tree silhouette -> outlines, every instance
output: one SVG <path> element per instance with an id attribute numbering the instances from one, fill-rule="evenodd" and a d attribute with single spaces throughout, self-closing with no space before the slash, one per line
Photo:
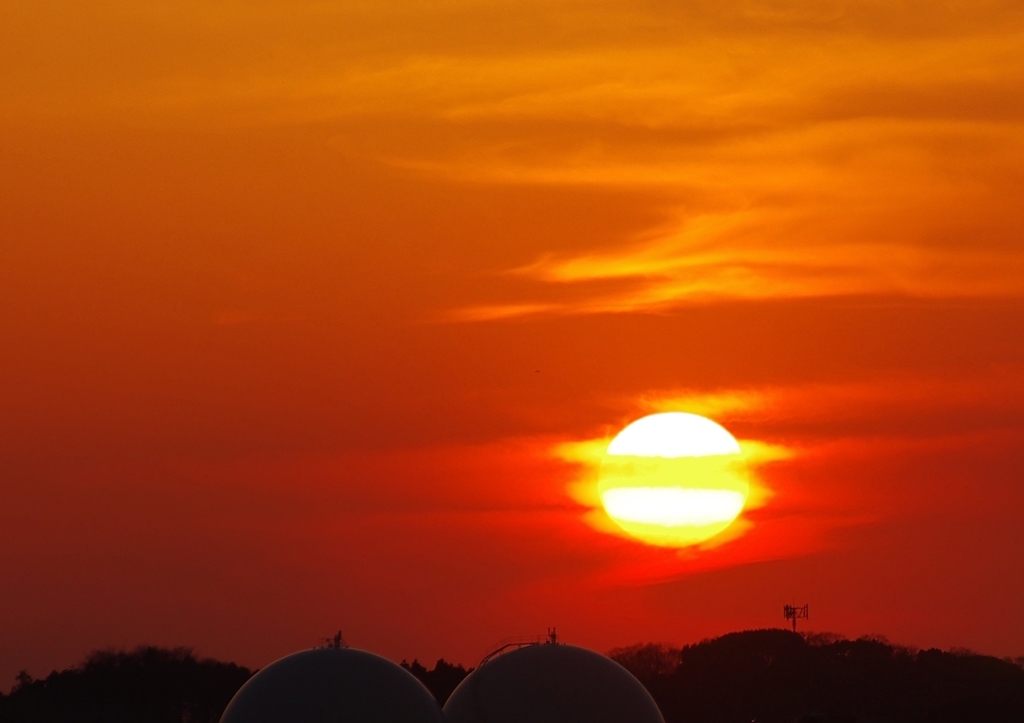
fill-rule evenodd
<path id="1" fill-rule="evenodd" d="M 433 670 L 428 670 L 415 659 L 411 664 L 404 660 L 399 664 L 421 681 L 434 696 L 438 703 L 443 706 L 451 694 L 458 685 L 473 669 L 466 670 L 463 666 L 448 663 L 442 658 L 437 661 Z"/>
<path id="2" fill-rule="evenodd" d="M 876 721 L 916 723 L 1024 722 L 1024 669 L 1017 663 L 963 651 L 915 650 L 890 644 L 883 638 L 846 639 L 836 635 L 797 634 L 787 630 L 775 629 L 734 633 L 679 649 L 649 645 L 612 650 L 610 655 L 632 672 L 648 687 L 669 723 L 725 723 L 821 721 L 835 722 Z"/>
<path id="3" fill-rule="evenodd" d="M 964 651 L 917 650 L 894 645 L 879 637 L 853 640 L 830 634 L 797 634 L 788 630 L 774 629 L 734 633 L 680 648 L 654 644 L 640 644 L 611 651 L 609 655 L 634 673 L 650 691 L 669 723 L 1001 723 L 1024 722 L 1024 659 L 1001 660 Z M 229 700 L 252 672 L 234 664 L 197 659 L 190 650 L 143 647 L 130 651 L 101 651 L 91 654 L 81 665 L 37 680 L 21 670 L 9 695 L 0 695 L 0 723 L 217 723 Z M 401 665 L 418 677 L 442 705 L 471 670 L 439 660 L 430 671 L 416 660 Z"/>
<path id="4" fill-rule="evenodd" d="M 681 650 L 660 644 L 648 643 L 613 649 L 608 655 L 626 668 L 645 685 L 649 687 L 674 672 L 681 662 Z"/>
<path id="5" fill-rule="evenodd" d="M 210 660 L 198 660 L 188 648 L 166 649 L 154 647 L 140 647 L 130 652 L 116 651 L 99 651 L 90 655 L 82 666 L 52 673 L 44 679 L 34 680 L 23 670 L 17 677 L 17 683 L 8 696 L 0 696 L 0 720 L 4 723 L 216 723 L 236 690 L 253 674 L 247 668 Z"/>

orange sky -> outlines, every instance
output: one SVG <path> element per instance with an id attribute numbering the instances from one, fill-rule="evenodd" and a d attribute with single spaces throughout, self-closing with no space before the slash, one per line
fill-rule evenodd
<path id="1" fill-rule="evenodd" d="M 104 645 L 175 644 L 256 667 L 342 628 L 352 644 L 389 656 L 476 663 L 493 640 L 558 627 L 565 640 L 602 650 L 641 641 L 687 642 L 736 629 L 780 625 L 783 603 L 810 603 L 812 628 L 854 635 L 881 633 L 900 643 L 1024 654 L 1024 216 L 1024 15 L 1017 2 L 570 1 L 213 2 L 0 2 L 0 596 L 0 689 L 23 667 L 40 676 Z M 679 554 L 610 534 L 587 503 L 595 472 L 577 452 L 643 414 L 672 409 L 708 413 L 761 455 L 756 473 L 766 493 L 723 543 Z"/>

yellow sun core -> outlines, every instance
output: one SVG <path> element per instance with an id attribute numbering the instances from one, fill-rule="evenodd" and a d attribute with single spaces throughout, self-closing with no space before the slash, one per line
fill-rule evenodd
<path id="1" fill-rule="evenodd" d="M 599 491 L 604 508 L 615 523 L 628 533 L 649 544 L 683 547 L 703 542 L 726 529 L 742 512 L 749 490 L 745 465 L 739 444 L 731 434 L 715 422 L 695 414 L 671 412 L 646 416 L 629 425 L 610 442 L 601 466 Z"/>

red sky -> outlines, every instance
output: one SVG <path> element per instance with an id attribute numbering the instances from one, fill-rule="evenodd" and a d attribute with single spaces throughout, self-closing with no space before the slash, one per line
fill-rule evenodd
<path id="1" fill-rule="evenodd" d="M 475 663 L 496 639 L 558 627 L 565 640 L 600 650 L 647 640 L 680 644 L 738 629 L 780 625 L 783 603 L 811 604 L 811 629 L 1004 655 L 1024 653 L 1024 245 L 1024 54 L 1024 16 L 1015 2 L 623 2 L 311 2 L 41 2 L 0 4 L 0 617 L 0 689 L 22 668 L 41 676 L 103 646 L 180 645 L 256 667 L 341 629 L 352 644 L 390 657 Z M 719 545 L 678 553 L 613 535 L 588 503 L 595 472 L 576 452 L 646 413 L 671 409 L 709 414 L 760 455 L 757 474 L 766 495 Z"/>

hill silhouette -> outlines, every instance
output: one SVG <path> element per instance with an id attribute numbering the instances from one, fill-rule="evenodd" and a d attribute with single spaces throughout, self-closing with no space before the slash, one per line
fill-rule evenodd
<path id="1" fill-rule="evenodd" d="M 963 651 L 916 650 L 890 644 L 882 638 L 847 639 L 834 635 L 802 635 L 785 630 L 770 629 L 734 633 L 679 649 L 650 644 L 612 650 L 610 656 L 639 677 L 659 704 L 667 723 L 781 723 L 803 722 L 856 723 L 864 722 L 939 723 L 1007 723 L 1024 721 L 1024 660 L 1008 661 Z"/>
<path id="2" fill-rule="evenodd" d="M 918 650 L 890 644 L 882 638 L 847 639 L 827 634 L 798 634 L 785 630 L 771 629 L 734 633 L 681 648 L 642 643 L 608 653 L 639 678 L 657 701 L 667 723 L 985 723 L 1024 722 L 1024 659 L 1004 660 L 963 651 Z M 102 651 L 91 654 L 81 665 L 35 680 L 22 671 L 9 695 L 0 694 L 0 723 L 216 723 L 233 694 L 253 673 L 236 664 L 196 658 L 190 650 L 141 647 L 129 652 Z M 430 671 L 416 660 L 402 665 L 425 684 L 442 705 L 470 670 L 441 660 Z"/>

